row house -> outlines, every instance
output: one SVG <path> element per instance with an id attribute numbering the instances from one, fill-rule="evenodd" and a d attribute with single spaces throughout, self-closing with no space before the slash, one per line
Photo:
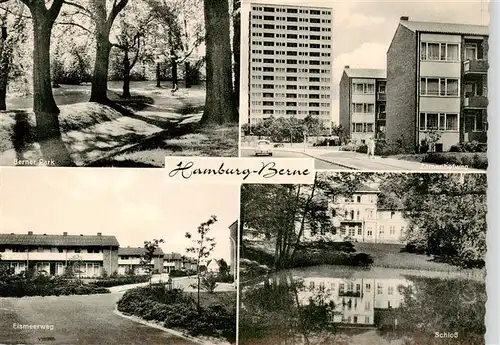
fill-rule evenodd
<path id="1" fill-rule="evenodd" d="M 124 275 L 130 272 L 134 272 L 134 274 L 139 275 L 147 274 L 148 273 L 142 262 L 142 257 L 143 258 L 146 252 L 145 248 L 137 247 L 125 247 L 118 249 L 118 274 Z M 161 248 L 157 248 L 153 254 L 153 258 L 150 263 L 153 265 L 153 273 L 162 273 L 164 265 L 164 254 Z"/>
<path id="2" fill-rule="evenodd" d="M 109 273 L 117 271 L 118 267 L 118 252 L 119 244 L 115 236 L 105 236 L 100 233 L 96 235 L 68 235 L 67 231 L 60 235 L 34 234 L 30 231 L 26 234 L 0 234 L 0 254 L 2 263 L 14 268 L 15 273 L 19 273 L 28 269 L 33 269 L 38 272 L 50 275 L 63 275 L 68 264 L 78 264 L 79 276 L 84 277 L 98 277 L 105 271 Z"/>
<path id="3" fill-rule="evenodd" d="M 174 270 L 179 271 L 197 271 L 197 266 L 196 259 L 184 256 L 179 253 L 171 252 L 173 253 L 167 253 L 164 255 L 163 268 L 163 272 L 168 273 Z"/>
<path id="4" fill-rule="evenodd" d="M 486 143 L 488 93 L 487 82 L 488 60 L 488 26 L 414 21 L 402 16 L 387 53 L 387 115 L 386 136 L 391 141 L 401 141 L 408 152 L 435 140 L 435 152 L 446 151 L 458 143 L 474 141 Z"/>
<path id="5" fill-rule="evenodd" d="M 381 139 L 385 138 L 386 116 L 386 71 L 383 69 L 366 69 L 350 68 L 350 66 L 345 66 L 339 85 L 339 123 L 345 130 L 344 135 L 355 143 L 363 144 L 371 137 Z M 341 138 L 343 141 L 347 138 Z"/>

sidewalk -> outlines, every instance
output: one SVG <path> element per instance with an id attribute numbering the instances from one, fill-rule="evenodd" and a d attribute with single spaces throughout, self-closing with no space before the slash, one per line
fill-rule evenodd
<path id="1" fill-rule="evenodd" d="M 352 151 L 339 151 L 339 146 L 325 147 L 285 147 L 272 148 L 275 151 L 301 153 L 318 160 L 333 164 L 344 166 L 348 169 L 359 170 L 384 171 L 392 171 L 396 170 L 411 171 L 446 172 L 484 172 L 483 170 L 470 168 L 429 163 L 424 163 L 387 157 L 376 156 L 370 159 L 368 158 L 367 154 L 360 153 Z M 240 150 L 253 150 L 253 147 L 241 147 Z"/>

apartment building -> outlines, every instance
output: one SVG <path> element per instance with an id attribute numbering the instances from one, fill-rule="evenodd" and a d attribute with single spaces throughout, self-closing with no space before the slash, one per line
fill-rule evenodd
<path id="1" fill-rule="evenodd" d="M 355 278 L 351 279 L 343 278 L 317 277 L 305 277 L 303 280 L 304 288 L 298 293 L 299 299 L 302 303 L 307 304 L 310 299 L 316 296 L 324 296 L 326 303 L 330 302 L 334 302 L 336 311 L 330 322 L 352 326 L 358 325 L 363 326 L 375 325 L 376 321 L 375 313 L 377 309 L 381 310 L 401 307 L 404 300 L 404 296 L 401 292 L 400 287 L 410 287 L 414 285 L 408 279 L 388 279 L 366 278 Z"/>
<path id="2" fill-rule="evenodd" d="M 137 275 L 147 274 L 147 271 L 142 263 L 142 259 L 146 252 L 145 248 L 137 247 L 125 247 L 118 249 L 118 274 L 124 275 L 129 272 L 133 272 Z M 164 261 L 164 254 L 161 248 L 157 248 L 154 253 L 153 259 L 151 260 L 151 264 L 153 264 L 153 272 L 159 273 L 163 273 Z"/>
<path id="3" fill-rule="evenodd" d="M 345 130 L 344 136 L 341 140 L 349 139 L 353 142 L 363 144 L 371 137 L 382 139 L 385 138 L 386 116 L 386 71 L 382 69 L 366 69 L 350 68 L 350 66 L 345 66 L 339 85 L 339 123 Z"/>
<path id="4" fill-rule="evenodd" d="M 452 145 L 473 140 L 486 143 L 487 115 L 488 26 L 411 21 L 409 17 L 402 17 L 387 53 L 387 138 L 391 141 L 399 141 L 405 145 L 407 151 L 412 151 L 429 141 L 430 136 L 437 137 L 435 151 L 448 151 Z"/>
<path id="5" fill-rule="evenodd" d="M 328 130 L 331 126 L 331 89 L 332 73 L 331 69 L 332 51 L 332 8 L 307 7 L 286 5 L 251 4 L 249 19 L 249 78 L 248 82 L 249 88 L 248 120 L 250 127 L 268 117 L 294 117 L 302 119 L 309 115 L 320 119 Z"/>
<path id="6" fill-rule="evenodd" d="M 326 236 L 333 241 L 342 241 L 348 238 L 354 241 L 361 242 L 384 243 L 404 243 L 404 236 L 408 227 L 408 222 L 404 217 L 403 211 L 401 207 L 391 209 L 379 208 L 377 204 L 380 191 L 376 188 L 365 185 L 361 185 L 352 196 L 348 197 L 339 196 L 329 197 L 327 201 L 329 212 L 332 216 L 333 223 L 337 223 L 331 229 L 320 234 L 313 235 L 309 230 L 304 233 L 306 240 L 314 241 L 317 235 L 322 236 Z"/>
<path id="7" fill-rule="evenodd" d="M 118 250 L 119 244 L 115 236 L 105 236 L 100 233 L 96 235 L 68 235 L 67 231 L 60 235 L 34 234 L 31 230 L 26 234 L 0 234 L 0 252 L 2 264 L 7 264 L 14 269 L 15 273 L 19 273 L 29 268 L 41 273 L 52 275 L 63 275 L 68 264 L 77 264 L 80 277 L 99 277 L 104 271 L 111 273 L 118 269 Z"/>

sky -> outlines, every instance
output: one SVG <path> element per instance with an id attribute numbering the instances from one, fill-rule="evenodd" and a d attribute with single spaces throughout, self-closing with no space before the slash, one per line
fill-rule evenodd
<path id="1" fill-rule="evenodd" d="M 230 251 L 229 226 L 238 219 L 239 209 L 239 185 L 198 185 L 187 182 L 182 184 L 167 182 L 163 169 L 118 169 L 12 168 L 1 168 L 0 173 L 0 233 L 19 233 L 24 234 L 31 230 L 36 234 L 83 234 L 94 235 L 100 232 L 104 235 L 115 235 L 121 247 L 142 247 L 147 239 L 162 238 L 166 242 L 160 247 L 166 252 L 176 252 L 185 253 L 185 248 L 193 244 L 184 236 L 187 231 L 195 233 L 199 224 L 207 220 L 213 213 L 219 219 L 212 227 L 210 234 L 215 238 L 217 243 L 212 258 L 217 259 L 223 258 L 229 263 Z"/>
<path id="2" fill-rule="evenodd" d="M 431 0 L 413 1 L 381 1 L 371 0 L 361 1 L 338 0 L 334 1 L 322 0 L 307 1 L 307 6 L 329 7 L 333 9 L 333 22 L 332 37 L 333 43 L 332 66 L 333 79 L 332 98 L 332 120 L 338 124 L 338 85 L 343 72 L 344 66 L 348 65 L 352 68 L 386 68 L 386 53 L 393 36 L 396 30 L 401 16 L 408 16 L 412 20 L 489 25 L 488 0 L 455 0 L 435 1 Z M 301 5 L 306 3 L 302 0 L 256 0 L 251 3 L 263 3 Z M 249 9 L 249 1 L 245 0 L 243 7 Z"/>

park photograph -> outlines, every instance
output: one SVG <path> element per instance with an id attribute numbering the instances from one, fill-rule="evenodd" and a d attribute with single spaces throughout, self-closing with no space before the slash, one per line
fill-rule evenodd
<path id="1" fill-rule="evenodd" d="M 313 185 L 244 185 L 241 190 L 240 231 L 239 345 L 282 344 L 336 345 L 345 344 L 360 345 L 485 344 L 486 282 L 485 262 L 486 246 L 486 174 L 368 173 L 318 172 Z"/>
<path id="2" fill-rule="evenodd" d="M 56 1 L 0 0 L 0 22 L 2 29 L 0 48 L 0 166 L 109 167 L 164 167 L 165 156 L 201 156 L 238 157 L 239 52 L 239 1 L 187 0 L 98 0 Z"/>
<path id="3" fill-rule="evenodd" d="M 239 186 L 193 185 L 172 184 L 164 180 L 160 169 L 114 169 L 103 175 L 100 169 L 26 169 L 3 167 L 0 197 L 0 344 L 113 345 L 152 344 L 179 345 L 228 345 L 236 343 L 238 210 Z"/>

